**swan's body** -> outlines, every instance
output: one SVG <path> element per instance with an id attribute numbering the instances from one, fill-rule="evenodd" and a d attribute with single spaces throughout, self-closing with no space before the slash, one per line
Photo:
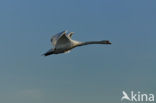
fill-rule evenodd
<path id="1" fill-rule="evenodd" d="M 108 40 L 96 41 L 85 42 L 81 42 L 74 40 L 71 39 L 73 32 L 71 32 L 67 34 L 66 35 L 66 31 L 63 31 L 53 36 L 51 39 L 52 44 L 54 48 L 49 50 L 49 51 L 44 54 L 46 56 L 53 54 L 55 54 L 64 53 L 69 51 L 74 48 L 78 46 L 81 46 L 91 44 L 111 44 Z"/>

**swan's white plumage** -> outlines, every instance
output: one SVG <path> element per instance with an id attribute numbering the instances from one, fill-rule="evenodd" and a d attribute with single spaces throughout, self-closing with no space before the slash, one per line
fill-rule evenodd
<path id="1" fill-rule="evenodd" d="M 76 45 L 80 43 L 81 42 L 76 41 L 71 39 L 72 34 L 74 33 L 72 32 L 71 32 L 67 34 L 65 33 L 68 31 L 63 31 L 55 35 L 51 38 L 52 45 L 53 45 L 55 49 L 69 48 L 71 48 L 71 47 Z"/>
<path id="2" fill-rule="evenodd" d="M 65 30 L 61 32 L 56 34 L 53 36 L 52 35 L 51 42 L 52 44 L 55 48 L 57 41 L 68 31 Z"/>
<path id="3" fill-rule="evenodd" d="M 57 41 L 55 47 L 56 49 L 69 48 L 72 46 L 70 38 L 67 36 L 65 35 L 67 34 L 65 34 L 61 35 L 61 36 Z"/>
<path id="4" fill-rule="evenodd" d="M 66 35 L 70 38 L 71 38 L 74 33 L 75 32 L 71 32 Z"/>
<path id="5" fill-rule="evenodd" d="M 108 40 L 98 41 L 81 42 L 74 40 L 71 39 L 73 32 L 71 32 L 67 34 L 67 31 L 65 30 L 63 31 L 59 33 L 58 33 L 51 38 L 51 42 L 53 46 L 53 49 L 51 49 L 43 55 L 47 56 L 52 54 L 56 54 L 68 52 L 72 49 L 78 46 L 81 46 L 91 44 L 111 44 Z"/>

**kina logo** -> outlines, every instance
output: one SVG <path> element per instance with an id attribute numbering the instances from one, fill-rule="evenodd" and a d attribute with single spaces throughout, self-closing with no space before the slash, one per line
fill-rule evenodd
<path id="1" fill-rule="evenodd" d="M 128 101 L 137 102 L 141 101 L 141 102 L 145 101 L 146 102 L 154 102 L 154 97 L 155 99 L 154 94 L 150 93 L 152 94 L 148 94 L 142 93 L 139 91 L 135 93 L 134 91 L 131 91 L 129 95 L 124 91 L 122 91 L 122 94 L 121 101 L 127 100 Z"/>

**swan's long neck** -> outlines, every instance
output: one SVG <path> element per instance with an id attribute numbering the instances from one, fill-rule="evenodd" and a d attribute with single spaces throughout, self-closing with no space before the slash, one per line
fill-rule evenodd
<path id="1" fill-rule="evenodd" d="M 111 44 L 111 42 L 107 40 L 104 40 L 100 41 L 93 41 L 83 42 L 76 46 L 82 46 L 92 44 Z"/>

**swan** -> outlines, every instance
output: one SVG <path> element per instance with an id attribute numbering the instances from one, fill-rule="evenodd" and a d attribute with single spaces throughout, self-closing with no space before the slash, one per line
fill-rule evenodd
<path id="1" fill-rule="evenodd" d="M 68 34 L 66 30 L 63 31 L 59 33 L 58 33 L 51 38 L 51 42 L 53 46 L 54 47 L 42 55 L 47 56 L 53 54 L 57 54 L 64 53 L 68 52 L 72 49 L 79 46 L 82 46 L 90 44 L 111 44 L 111 42 L 107 40 L 97 41 L 79 42 L 81 41 L 72 40 L 72 38 L 71 38 L 74 33 L 75 32 L 69 32 Z"/>

